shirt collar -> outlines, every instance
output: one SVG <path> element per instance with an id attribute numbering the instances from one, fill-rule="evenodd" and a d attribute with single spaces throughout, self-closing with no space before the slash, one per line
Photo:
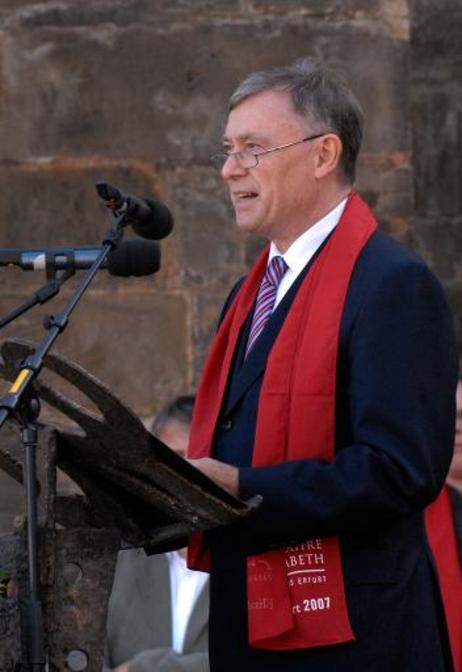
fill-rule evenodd
<path id="1" fill-rule="evenodd" d="M 284 254 L 280 252 L 275 244 L 271 242 L 268 260 L 268 264 L 274 256 L 282 255 L 289 269 L 297 274 L 301 270 L 338 223 L 343 213 L 347 200 L 346 196 L 342 201 L 321 219 L 308 229 L 296 239 Z"/>

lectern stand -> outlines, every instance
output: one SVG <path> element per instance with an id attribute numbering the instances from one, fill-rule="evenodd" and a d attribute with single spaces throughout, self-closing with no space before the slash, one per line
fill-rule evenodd
<path id="1" fill-rule="evenodd" d="M 57 382 L 49 384 L 38 379 L 33 383 L 37 396 L 73 421 L 73 429 L 40 426 L 37 454 L 39 490 L 38 538 L 41 597 L 44 614 L 45 645 L 49 672 L 101 672 L 102 665 L 107 603 L 111 588 L 117 552 L 123 546 L 143 546 L 150 554 L 181 547 L 191 532 L 228 524 L 249 513 L 259 501 L 243 502 L 229 495 L 147 431 L 139 419 L 100 382 L 76 364 L 57 354 L 48 354 L 44 366 L 58 376 Z M 0 538 L 0 569 L 10 586 L 17 586 L 18 595 L 6 590 L 0 600 L 0 671 L 11 672 L 26 670 L 23 664 L 27 625 L 21 613 L 21 602 L 26 594 L 27 555 L 23 530 Z M 33 349 L 31 344 L 16 339 L 3 343 L 0 373 L 6 380 L 14 380 L 16 374 L 15 363 L 25 359 Z M 82 495 L 56 496 L 56 471 L 57 467 L 67 473 L 82 491 Z M 16 456 L 0 447 L 0 467 L 17 480 L 22 481 L 21 465 Z M 92 405 L 91 410 L 61 393 L 59 379 L 64 379 L 86 397 Z"/>

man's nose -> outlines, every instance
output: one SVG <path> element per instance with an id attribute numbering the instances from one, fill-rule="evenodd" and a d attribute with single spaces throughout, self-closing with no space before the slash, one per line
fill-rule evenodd
<path id="1" fill-rule="evenodd" d="M 232 152 L 228 157 L 224 163 L 222 169 L 221 173 L 224 180 L 229 180 L 235 178 L 245 175 L 249 170 L 243 166 L 238 153 L 234 154 Z"/>

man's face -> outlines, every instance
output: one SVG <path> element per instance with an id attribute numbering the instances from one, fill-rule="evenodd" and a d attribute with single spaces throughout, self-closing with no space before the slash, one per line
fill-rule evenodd
<path id="1" fill-rule="evenodd" d="M 457 407 L 455 440 L 454 449 L 454 456 L 449 470 L 448 481 L 455 487 L 462 491 L 462 381 L 459 380 L 457 388 L 457 392 L 456 403 Z"/>
<path id="2" fill-rule="evenodd" d="M 188 445 L 190 426 L 177 420 L 173 419 L 174 420 L 169 420 L 158 434 L 158 438 L 167 445 L 174 451 L 182 457 L 185 457 Z"/>
<path id="3" fill-rule="evenodd" d="M 257 167 L 244 169 L 236 158 L 229 158 L 222 169 L 222 175 L 229 188 L 238 227 L 243 230 L 255 233 L 275 241 L 286 238 L 293 239 L 310 226 L 310 211 L 315 200 L 317 187 L 314 177 L 314 163 L 318 139 L 261 156 Z M 224 135 L 224 147 L 227 152 L 247 150 L 259 151 L 302 139 L 313 132 L 306 123 L 293 109 L 289 95 L 285 92 L 265 91 L 246 99 L 230 112 Z"/>

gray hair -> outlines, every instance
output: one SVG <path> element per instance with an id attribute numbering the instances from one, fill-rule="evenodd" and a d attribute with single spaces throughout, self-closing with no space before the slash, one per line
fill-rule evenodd
<path id="1" fill-rule="evenodd" d="M 243 80 L 231 96 L 229 103 L 230 111 L 246 99 L 258 93 L 269 90 L 280 91 L 287 91 L 290 95 L 296 113 L 310 124 L 313 132 L 329 131 L 339 136 L 343 149 L 340 160 L 340 169 L 348 182 L 353 184 L 355 176 L 355 166 L 361 143 L 364 117 L 360 103 L 338 74 L 323 65 L 309 59 L 300 59 L 290 65 L 253 73 Z"/>

